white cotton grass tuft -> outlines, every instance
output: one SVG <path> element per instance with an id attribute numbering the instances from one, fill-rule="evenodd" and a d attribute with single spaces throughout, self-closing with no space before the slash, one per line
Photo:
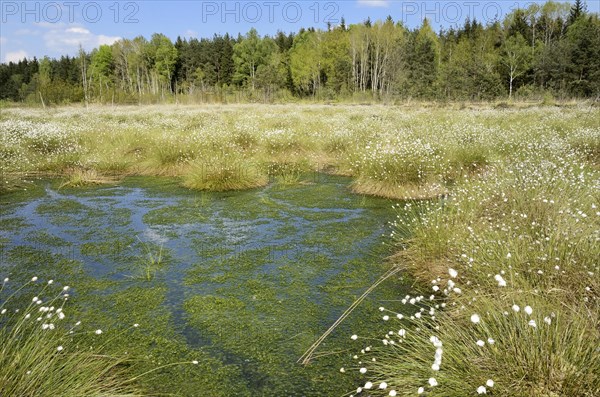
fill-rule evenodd
<path id="1" fill-rule="evenodd" d="M 485 386 L 479 386 L 476 391 L 478 395 L 479 394 L 487 394 L 487 390 Z"/>
<path id="2" fill-rule="evenodd" d="M 448 273 L 449 271 L 449 275 L 453 278 L 457 278 L 458 274 L 458 273 L 455 269 L 451 268 L 449 268 Z"/>
<path id="3" fill-rule="evenodd" d="M 470 319 L 472 323 L 476 324 L 480 323 L 480 316 L 477 314 L 473 314 Z"/>
<path id="4" fill-rule="evenodd" d="M 531 319 L 528 323 L 528 325 L 534 328 L 538 327 L 537 326 L 537 325 L 536 321 L 532 319 L 532 321 Z"/>
<path id="5" fill-rule="evenodd" d="M 531 315 L 533 312 L 533 308 L 532 310 L 531 306 L 527 306 L 524 308 L 524 312 L 528 315 Z"/>
<path id="6" fill-rule="evenodd" d="M 496 274 L 494 277 L 494 279 L 498 282 L 498 286 L 501 287 L 506 287 L 507 284 L 505 280 L 500 274 Z"/>

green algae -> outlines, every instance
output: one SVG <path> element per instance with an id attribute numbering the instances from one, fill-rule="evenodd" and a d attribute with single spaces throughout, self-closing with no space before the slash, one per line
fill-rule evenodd
<path id="1" fill-rule="evenodd" d="M 321 347 L 323 352 L 334 352 L 305 367 L 295 364 L 297 359 L 386 268 L 383 259 L 387 253 L 380 237 L 393 215 L 389 201 L 354 196 L 347 190 L 348 178 L 320 176 L 322 183 L 275 185 L 253 191 L 234 193 L 198 193 L 182 189 L 177 178 L 127 178 L 117 187 L 89 187 L 52 192 L 26 200 L 17 200 L 2 212 L 2 261 L 0 271 L 24 280 L 33 275 L 71 285 L 76 299 L 71 313 L 92 329 L 103 329 L 102 339 L 90 338 L 89 345 L 110 340 L 111 352 L 132 356 L 131 373 L 143 373 L 166 363 L 199 361 L 198 365 L 187 364 L 165 368 L 139 380 L 151 395 L 166 394 L 185 396 L 241 396 L 322 395 L 343 394 L 356 380 L 354 375 L 338 373 L 337 364 L 342 361 L 349 335 L 373 326 L 377 319 L 368 314 L 380 298 L 397 296 L 399 288 L 384 286 L 362 305 Z M 161 260 L 151 268 L 153 277 L 146 277 L 146 267 L 160 252 Z"/>

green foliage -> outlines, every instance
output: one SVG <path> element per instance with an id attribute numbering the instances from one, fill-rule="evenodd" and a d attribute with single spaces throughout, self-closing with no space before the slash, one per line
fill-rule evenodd
<path id="1" fill-rule="evenodd" d="M 273 38 L 261 35 L 254 29 L 235 39 L 226 34 L 202 39 L 177 39 L 174 43 L 163 34 L 155 34 L 148 40 L 141 36 L 131 39 L 122 39 L 111 45 L 102 45 L 88 53 L 82 50 L 77 58 L 63 57 L 59 59 L 23 60 L 16 63 L 0 64 L 0 98 L 46 105 L 84 101 L 89 102 L 133 104 L 164 103 L 287 101 L 310 96 L 318 100 L 351 100 L 360 102 L 385 101 L 409 98 L 449 100 L 494 100 L 507 94 L 510 98 L 522 86 L 531 87 L 532 98 L 541 99 L 546 91 L 561 99 L 571 97 L 595 97 L 600 89 L 600 67 L 596 60 L 600 55 L 600 25 L 597 14 L 588 12 L 580 0 L 572 4 L 549 1 L 514 10 L 503 19 L 484 25 L 468 18 L 462 27 L 434 32 L 428 20 L 412 31 L 391 19 L 336 27 L 330 26 L 326 31 L 311 28 L 287 35 L 280 32 Z"/>

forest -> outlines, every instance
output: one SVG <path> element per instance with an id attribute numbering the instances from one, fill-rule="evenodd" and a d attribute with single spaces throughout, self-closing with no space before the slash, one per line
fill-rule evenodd
<path id="1" fill-rule="evenodd" d="M 130 104 L 188 102 L 284 102 L 303 98 L 325 101 L 350 99 L 359 100 L 417 99 L 426 100 L 459 100 L 480 101 L 502 99 L 597 98 L 600 92 L 600 22 L 598 14 L 589 12 L 581 0 L 572 4 L 549 1 L 513 11 L 503 19 L 484 24 L 474 20 L 466 20 L 462 26 L 434 31 L 426 18 L 418 28 L 410 29 L 390 16 L 384 21 L 367 20 L 359 24 L 328 26 L 326 30 L 310 28 L 291 33 L 278 32 L 274 37 L 262 36 L 254 29 L 235 38 L 228 34 L 199 39 L 178 37 L 173 43 L 165 34 L 156 33 L 149 39 L 142 36 L 120 40 L 111 45 L 103 45 L 88 52 L 81 48 L 76 56 L 64 55 L 60 59 L 36 58 L 0 64 L 0 100 L 42 105 L 80 102 Z"/>

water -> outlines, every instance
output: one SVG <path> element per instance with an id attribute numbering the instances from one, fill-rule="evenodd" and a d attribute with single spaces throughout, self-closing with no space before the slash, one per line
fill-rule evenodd
<path id="1" fill-rule="evenodd" d="M 353 195 L 347 190 L 347 178 L 320 175 L 318 181 L 289 186 L 271 185 L 262 189 L 232 193 L 201 193 L 180 188 L 176 179 L 130 177 L 119 185 L 74 189 L 58 189 L 56 181 L 40 180 L 32 191 L 3 197 L 0 215 L 1 275 L 26 279 L 34 275 L 74 286 L 77 314 L 93 325 L 108 329 L 135 322 L 142 324 L 143 337 L 134 344 L 131 336 L 115 343 L 133 354 L 140 353 L 162 362 L 198 355 L 210 370 L 199 378 L 197 372 L 167 371 L 146 381 L 153 390 L 184 395 L 270 395 L 339 395 L 352 388 L 354 377 L 339 375 L 339 366 L 353 353 L 346 349 L 350 334 L 373 327 L 379 316 L 374 308 L 379 299 L 395 299 L 403 293 L 393 281 L 382 287 L 327 340 L 321 350 L 339 352 L 304 368 L 295 361 L 361 293 L 385 271 L 384 257 L 390 253 L 386 245 L 387 223 L 395 217 L 390 201 Z"/>

